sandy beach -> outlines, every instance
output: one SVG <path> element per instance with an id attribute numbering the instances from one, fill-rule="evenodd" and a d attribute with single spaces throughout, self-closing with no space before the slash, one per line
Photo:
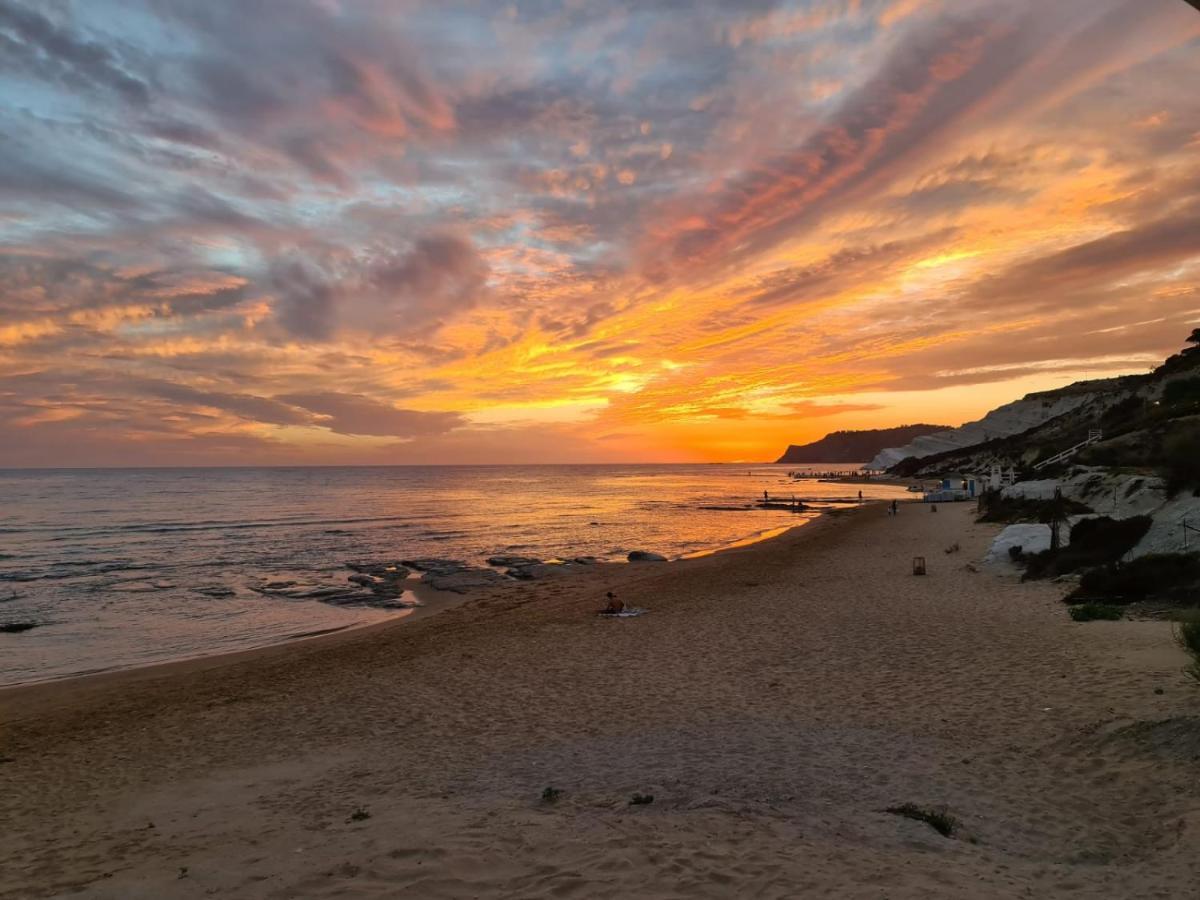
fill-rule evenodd
<path id="1" fill-rule="evenodd" d="M 91 898 L 294 897 L 1196 897 L 1200 867 L 1200 687 L 1187 678 L 1166 622 L 1070 622 L 1055 584 L 1020 582 L 973 570 L 997 528 L 974 523 L 973 507 L 904 505 L 894 520 L 878 505 L 831 516 L 763 543 L 693 560 L 605 567 L 593 575 L 506 586 L 426 616 L 248 653 L 0 691 L 0 898 L 76 895 Z M 949 838 L 884 809 L 906 803 L 946 810 L 961 823 Z M 608 588 L 649 614 L 616 622 L 593 616 Z M 910 574 L 914 555 L 927 557 L 928 576 Z M 562 792 L 553 803 L 541 800 L 547 786 Z M 633 794 L 652 795 L 653 803 L 630 805 Z"/>

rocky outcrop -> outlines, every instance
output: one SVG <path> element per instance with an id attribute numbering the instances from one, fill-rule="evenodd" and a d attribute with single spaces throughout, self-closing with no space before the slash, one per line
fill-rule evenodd
<path id="1" fill-rule="evenodd" d="M 668 561 L 666 557 L 658 553 L 636 550 L 629 553 L 627 557 L 629 562 L 663 562 Z"/>
<path id="2" fill-rule="evenodd" d="M 337 585 L 310 583 L 284 579 L 271 580 L 251 585 L 250 589 L 260 594 L 302 600 L 311 600 L 341 606 L 367 606 L 385 609 L 405 609 L 419 605 L 411 596 L 404 598 L 409 568 L 395 562 L 367 562 L 353 561 L 345 564 L 355 573 L 348 576 L 345 583 Z"/>
<path id="3" fill-rule="evenodd" d="M 488 565 L 500 568 L 509 568 L 531 566 L 542 563 L 541 559 L 531 557 L 498 555 L 487 558 Z"/>
<path id="4" fill-rule="evenodd" d="M 904 445 L 922 436 L 947 430 L 947 425 L 914 424 L 895 428 L 833 432 L 818 441 L 802 445 L 790 445 L 785 452 L 776 462 L 780 464 L 815 464 L 819 463 L 840 464 L 860 464 L 875 457 L 886 448 Z"/>
<path id="5" fill-rule="evenodd" d="M 511 583 L 504 575 L 492 569 L 476 568 L 464 566 L 454 570 L 425 571 L 420 580 L 434 589 L 459 593 L 467 593 L 473 590 L 492 587 L 505 583 Z"/>
<path id="6" fill-rule="evenodd" d="M 1120 519 L 1146 514 L 1152 518 L 1151 527 L 1129 554 L 1129 559 L 1152 553 L 1174 553 L 1200 550 L 1200 535 L 1183 530 L 1182 523 L 1186 521 L 1194 528 L 1200 528 L 1200 498 L 1188 491 L 1168 499 L 1162 479 L 1154 475 L 1121 473 L 1098 467 L 1076 467 L 1071 475 L 1062 479 L 1043 479 L 1020 482 L 1002 489 L 1004 496 L 1031 499 L 1050 499 L 1056 488 L 1061 488 L 1064 497 L 1087 504 L 1099 515 Z"/>
<path id="7" fill-rule="evenodd" d="M 908 458 L 923 458 L 975 446 L 1000 438 L 1016 435 L 1034 428 L 1086 404 L 1095 398 L 1095 393 L 1086 391 L 1065 391 L 1058 393 L 1033 394 L 988 412 L 982 419 L 954 428 L 919 437 L 905 445 L 884 449 L 873 458 L 867 466 L 872 469 L 887 469 Z"/>
<path id="8" fill-rule="evenodd" d="M 1049 525 L 1036 523 L 1008 524 L 994 540 L 983 561 L 987 567 L 1004 572 L 1018 572 L 1022 569 L 1013 558 L 1012 551 L 1016 548 L 1025 554 L 1039 553 L 1050 548 L 1051 542 L 1051 530 Z M 1060 532 L 1060 542 L 1064 545 L 1069 542 L 1068 528 L 1062 528 Z"/>
<path id="9" fill-rule="evenodd" d="M 466 563 L 462 560 L 443 558 L 415 558 L 403 560 L 401 564 L 415 570 L 423 572 L 449 572 L 466 567 Z"/>
<path id="10" fill-rule="evenodd" d="M 15 622 L 0 623 L 0 633 L 21 633 L 41 626 L 44 623 L 24 621 Z"/>

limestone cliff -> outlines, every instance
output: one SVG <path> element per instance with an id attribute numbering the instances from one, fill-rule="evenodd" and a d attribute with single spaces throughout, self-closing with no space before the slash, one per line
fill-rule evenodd
<path id="1" fill-rule="evenodd" d="M 815 442 L 803 445 L 790 445 L 777 462 L 787 464 L 837 463 L 861 463 L 876 456 L 884 448 L 907 442 L 924 435 L 945 430 L 945 425 L 914 424 L 895 428 L 885 429 L 834 432 Z"/>

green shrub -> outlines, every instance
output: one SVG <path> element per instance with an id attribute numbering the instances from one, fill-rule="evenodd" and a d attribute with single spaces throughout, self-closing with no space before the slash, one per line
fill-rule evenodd
<path id="1" fill-rule="evenodd" d="M 1189 377 L 1168 382 L 1165 386 L 1162 395 L 1162 402 L 1167 405 L 1172 406 L 1200 403 L 1200 377 Z"/>
<path id="2" fill-rule="evenodd" d="M 1181 647 L 1193 657 L 1193 661 L 1187 670 L 1192 677 L 1200 681 L 1200 619 L 1194 618 L 1179 624 L 1176 630 L 1176 637 Z"/>
<path id="3" fill-rule="evenodd" d="M 1186 342 L 1193 345 L 1170 357 L 1160 366 L 1154 370 L 1157 375 L 1167 375 L 1190 370 L 1200 366 L 1200 327 L 1191 332 Z"/>
<path id="4" fill-rule="evenodd" d="M 1108 604 L 1094 603 L 1086 603 L 1074 606 L 1069 609 L 1070 616 L 1073 620 L 1081 622 L 1097 620 L 1120 620 L 1123 616 L 1123 612 L 1120 607 Z"/>
<path id="5" fill-rule="evenodd" d="M 1100 420 L 1102 428 L 1106 437 L 1110 437 L 1129 430 L 1137 425 L 1145 414 L 1147 407 L 1145 399 L 1135 394 L 1127 397 L 1110 406 L 1102 415 Z"/>
<path id="6" fill-rule="evenodd" d="M 1055 504 L 1059 503 L 1058 516 L 1087 514 L 1093 512 L 1091 507 L 1077 501 L 1065 498 L 1053 499 L 1032 499 L 1009 497 L 1002 495 L 999 491 L 989 490 L 980 496 L 978 521 L 1010 524 L 1020 522 L 1032 522 L 1049 523 L 1055 516 Z"/>
<path id="7" fill-rule="evenodd" d="M 1081 520 L 1070 530 L 1070 543 L 1057 551 L 1049 550 L 1027 556 L 1026 579 L 1034 579 L 1050 577 L 1116 562 L 1139 542 L 1152 525 L 1152 519 L 1146 515 L 1114 520 L 1106 516 Z"/>
<path id="8" fill-rule="evenodd" d="M 1162 467 L 1168 495 L 1172 496 L 1184 489 L 1200 490 L 1200 428 L 1193 427 L 1167 437 L 1163 444 L 1162 459 Z"/>
<path id="9" fill-rule="evenodd" d="M 1116 603 L 1128 603 L 1151 598 L 1182 602 L 1194 601 L 1197 587 L 1200 582 L 1200 557 L 1195 554 L 1149 554 L 1127 563 L 1111 563 L 1084 573 L 1078 588 L 1067 597 L 1067 602 L 1074 603 L 1090 600 L 1101 600 Z"/>

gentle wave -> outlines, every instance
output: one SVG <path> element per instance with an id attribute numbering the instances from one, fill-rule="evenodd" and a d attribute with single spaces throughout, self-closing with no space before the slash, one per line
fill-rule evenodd
<path id="1" fill-rule="evenodd" d="M 509 554 L 548 560 L 588 556 L 622 562 L 631 550 L 650 550 L 672 558 L 738 544 L 802 520 L 790 512 L 753 506 L 766 489 L 772 496 L 829 499 L 846 495 L 845 485 L 795 482 L 779 467 L 676 466 L 398 467 L 308 469 L 0 471 L 3 496 L 0 622 L 32 622 L 40 626 L 17 634 L 0 634 L 0 685 L 253 647 L 321 631 L 378 621 L 401 614 L 352 581 L 349 562 L 391 562 L 422 557 L 456 558 L 483 568 L 489 556 Z M 268 582 L 292 583 L 291 596 L 260 590 Z M 868 496 L 891 496 L 885 488 L 863 487 Z"/>
<path id="2" fill-rule="evenodd" d="M 284 527 L 338 525 L 389 522 L 411 522 L 410 516 L 377 516 L 333 519 L 287 519 L 260 521 L 230 520 L 188 523 L 182 522 L 138 523 L 104 526 L 35 525 L 22 528 L 0 528 L 0 534 L 31 534 L 48 533 L 58 535 L 93 536 L 116 532 L 123 533 L 165 533 L 199 531 L 280 528 Z"/>

